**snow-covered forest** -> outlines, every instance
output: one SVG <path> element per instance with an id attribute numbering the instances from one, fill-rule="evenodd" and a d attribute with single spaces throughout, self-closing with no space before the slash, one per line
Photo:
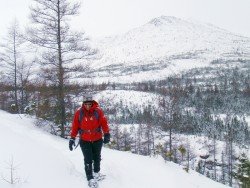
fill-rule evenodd
<path id="1" fill-rule="evenodd" d="M 133 30 L 123 35 L 100 40 L 91 39 L 82 31 L 74 31 L 70 21 L 79 14 L 80 3 L 67 0 L 33 0 L 30 9 L 30 25 L 26 28 L 18 24 L 18 19 L 13 20 L 6 34 L 1 33 L 0 52 L 0 109 L 15 114 L 26 114 L 36 119 L 36 126 L 56 136 L 69 139 L 71 123 L 74 113 L 81 105 L 83 95 L 90 92 L 99 103 L 108 118 L 111 130 L 111 143 L 107 146 L 111 149 L 129 152 L 140 155 L 149 156 L 180 164 L 188 174 L 192 169 L 213 180 L 232 187 L 250 188 L 250 53 L 250 38 L 237 36 L 216 27 L 189 22 L 174 18 L 163 17 L 157 18 L 138 29 Z M 197 35 L 201 37 L 196 40 Z"/>

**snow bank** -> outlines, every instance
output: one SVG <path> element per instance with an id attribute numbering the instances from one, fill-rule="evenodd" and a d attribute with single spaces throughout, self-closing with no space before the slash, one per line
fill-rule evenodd
<path id="1" fill-rule="evenodd" d="M 16 168 L 14 172 L 14 177 L 19 178 L 19 182 L 14 187 L 17 188 L 52 188 L 87 187 L 87 182 L 85 176 L 83 162 L 83 158 L 79 148 L 71 153 L 68 149 L 68 141 L 51 135 L 41 130 L 34 126 L 34 119 L 23 116 L 9 114 L 0 110 L 0 146 L 1 150 L 0 159 L 0 188 L 7 188 L 13 187 L 3 179 L 9 179 L 10 172 L 9 170 L 11 158 L 13 158 L 13 163 Z M 147 188 L 154 188 L 152 187 L 163 188 L 167 187 L 176 188 L 221 188 L 226 186 L 213 181 L 195 172 L 191 171 L 187 173 L 179 166 L 173 163 L 166 163 L 160 159 L 147 157 L 103 148 L 102 159 L 102 172 L 107 175 L 106 179 L 100 183 L 100 188 L 136 188 L 140 187 Z"/>

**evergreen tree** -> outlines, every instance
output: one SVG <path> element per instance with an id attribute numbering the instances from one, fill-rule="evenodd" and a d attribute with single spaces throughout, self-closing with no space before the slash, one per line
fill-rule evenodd
<path id="1" fill-rule="evenodd" d="M 247 157 L 246 154 L 242 154 L 240 158 L 239 157 L 239 162 L 236 166 L 236 172 L 234 173 L 234 177 L 238 180 L 240 185 L 241 185 L 241 188 L 249 188 L 250 186 L 250 161 Z"/>

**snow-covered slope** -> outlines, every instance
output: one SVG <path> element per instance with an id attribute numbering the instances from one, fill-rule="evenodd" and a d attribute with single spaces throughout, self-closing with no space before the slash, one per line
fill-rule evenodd
<path id="1" fill-rule="evenodd" d="M 14 177 L 20 179 L 15 187 L 22 188 L 51 188 L 88 187 L 83 170 L 83 158 L 79 148 L 71 153 L 68 149 L 68 141 L 51 135 L 42 131 L 35 127 L 32 119 L 24 116 L 12 115 L 0 110 L 0 146 L 1 150 L 0 161 L 0 187 L 6 188 L 13 187 L 3 179 L 9 180 L 10 173 L 9 169 L 12 157 L 15 168 Z M 162 160 L 158 159 L 135 155 L 129 153 L 116 151 L 104 148 L 102 158 L 102 172 L 106 174 L 107 178 L 100 183 L 100 188 L 136 188 L 140 187 L 147 188 L 160 187 L 183 188 L 221 188 L 225 186 L 202 176 L 192 171 L 188 174 L 177 165 L 172 163 L 166 163 Z"/>
<path id="2" fill-rule="evenodd" d="M 211 64 L 211 62 L 220 59 L 224 62 L 228 60 L 237 62 L 239 58 L 250 60 L 250 38 L 238 36 L 215 26 L 208 24 L 200 23 L 193 21 L 188 21 L 173 17 L 162 16 L 154 19 L 142 26 L 134 29 L 123 35 L 107 38 L 101 40 L 95 41 L 95 45 L 100 49 L 99 59 L 91 64 L 91 70 L 89 76 L 94 77 L 91 81 L 102 82 L 109 81 L 126 83 L 130 82 L 162 79 L 171 74 L 179 73 L 192 68 L 212 66 L 222 66 L 217 64 Z"/>

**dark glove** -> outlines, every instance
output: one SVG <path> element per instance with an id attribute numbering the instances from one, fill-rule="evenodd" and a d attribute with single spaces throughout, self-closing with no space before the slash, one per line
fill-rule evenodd
<path id="1" fill-rule="evenodd" d="M 110 142 L 110 133 L 106 133 L 105 132 L 104 137 L 103 143 L 106 144 Z"/>
<path id="2" fill-rule="evenodd" d="M 72 137 L 69 141 L 69 148 L 71 152 L 73 150 L 73 146 L 75 146 L 75 139 L 73 138 Z"/>

